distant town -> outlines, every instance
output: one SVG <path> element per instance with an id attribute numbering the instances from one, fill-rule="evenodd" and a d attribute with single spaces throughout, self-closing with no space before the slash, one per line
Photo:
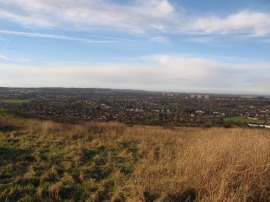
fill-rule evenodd
<path id="1" fill-rule="evenodd" d="M 31 116 L 39 118 L 48 118 L 57 121 L 77 122 L 86 121 L 116 121 L 132 125 L 134 124 L 143 125 L 160 125 L 166 127 L 227 127 L 234 127 L 238 126 L 245 127 L 253 127 L 270 128 L 270 97 L 264 96 L 248 96 L 205 94 L 165 92 L 154 92 L 135 90 L 98 89 L 70 88 L 0 88 L 0 108 L 4 109 L 8 109 L 25 116 Z"/>

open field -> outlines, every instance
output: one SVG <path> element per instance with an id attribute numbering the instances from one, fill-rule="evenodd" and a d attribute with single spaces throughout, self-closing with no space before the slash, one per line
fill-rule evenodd
<path id="1" fill-rule="evenodd" d="M 13 104 L 30 103 L 29 102 L 31 101 L 29 100 L 25 100 L 11 99 L 7 99 L 3 100 L 4 99 L 0 100 L 0 102 L 4 103 Z"/>
<path id="2" fill-rule="evenodd" d="M 257 124 L 262 124 L 265 122 L 262 120 L 251 119 L 244 117 L 227 117 L 223 118 L 225 122 L 230 121 L 242 123 L 252 124 L 250 123 Z"/>
<path id="3" fill-rule="evenodd" d="M 0 119 L 0 201 L 157 201 L 161 202 L 186 201 L 270 201 L 270 130 L 242 129 L 235 128 L 231 129 L 215 128 L 208 129 L 194 128 L 182 128 L 166 129 L 159 127 L 136 126 L 130 127 L 117 123 L 97 123 L 93 122 L 78 124 L 63 124 L 26 118 L 22 119 L 3 110 Z"/>

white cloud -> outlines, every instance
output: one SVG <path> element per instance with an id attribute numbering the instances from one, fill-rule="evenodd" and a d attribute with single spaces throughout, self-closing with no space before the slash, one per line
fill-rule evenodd
<path id="1" fill-rule="evenodd" d="M 4 55 L 0 54 L 0 61 L 3 60 L 1 61 L 12 62 L 18 62 L 23 63 L 31 61 L 31 60 L 27 58 L 17 57 L 11 57 Z"/>
<path id="2" fill-rule="evenodd" d="M 201 31 L 206 34 L 210 33 L 211 34 L 215 33 L 220 34 L 236 34 L 234 33 L 245 34 L 256 35 L 258 36 L 265 35 L 270 33 L 270 15 L 265 13 L 249 11 L 245 10 L 235 14 L 230 15 L 224 18 L 213 16 L 196 19 L 194 24 L 190 25 L 193 26 L 188 28 L 192 30 L 196 31 L 194 32 Z"/>
<path id="3" fill-rule="evenodd" d="M 4 10 L 4 9 L 0 7 L 0 18 L 7 19 L 12 20 L 10 21 L 16 22 L 23 25 L 28 26 L 33 26 L 47 27 L 51 27 L 53 26 L 53 22 L 50 22 L 50 20 L 48 17 L 32 13 L 33 14 L 24 15 L 24 13 L 19 14 L 14 10 Z M 0 2 L 0 5 L 5 3 Z M 11 5 L 10 5 L 11 7 L 13 6 Z M 10 3 L 12 3 L 11 1 Z"/>
<path id="4" fill-rule="evenodd" d="M 149 37 L 149 40 L 152 42 L 159 43 L 160 44 L 171 45 L 172 43 L 169 38 L 162 36 L 151 36 L 153 37 Z"/>
<path id="5" fill-rule="evenodd" d="M 7 56 L 1 55 L 0 56 L 0 60 L 9 60 L 9 58 L 5 57 Z"/>
<path id="6" fill-rule="evenodd" d="M 122 5 L 114 3 L 111 1 L 104 0 L 90 1 L 83 0 L 79 1 L 71 0 L 58 0 L 54 1 L 32 0 L 11 0 L 9 1 L 0 1 L 1 8 L 0 11 L 0 17 L 8 19 L 26 26 L 31 26 L 50 27 L 67 25 L 74 27 L 79 27 L 85 29 L 90 29 L 96 27 L 109 27 L 119 29 L 127 29 L 139 32 L 143 31 L 147 26 L 154 27 L 158 25 L 161 27 L 165 26 L 164 20 L 173 13 L 173 8 L 167 0 L 147 0 L 149 1 L 139 0 L 135 1 L 132 5 Z"/>
<path id="7" fill-rule="evenodd" d="M 29 37 L 36 38 L 42 38 L 57 39 L 61 40 L 76 41 L 87 43 L 112 43 L 117 42 L 119 41 L 113 40 L 92 40 L 84 38 L 70 37 L 62 35 L 58 35 L 46 34 L 40 33 L 26 32 L 22 32 L 6 30 L 0 30 L 0 34 L 14 35 L 19 36 Z"/>
<path id="8" fill-rule="evenodd" d="M 78 64 L 75 69 L 73 64 L 50 64 L 39 67 L 24 66 L 7 64 L 0 64 L 0 81 L 6 79 L 4 86 L 46 86 L 79 87 L 99 87 L 122 88 L 144 89 L 153 90 L 188 91 L 200 91 L 222 93 L 270 93 L 268 86 L 270 76 L 270 72 L 266 72 L 270 68 L 270 64 L 228 64 L 205 58 L 189 57 L 183 57 L 167 55 L 156 55 L 145 57 L 141 63 L 125 64 L 101 64 L 97 65 L 89 64 Z"/>
<path id="9" fill-rule="evenodd" d="M 6 19 L 20 24 L 24 26 L 35 26 L 48 28 L 55 27 L 59 27 L 67 29 L 92 30 L 101 29 L 112 29 L 116 31 L 123 31 L 133 33 L 144 33 L 154 31 L 160 34 L 164 33 L 185 34 L 219 34 L 223 35 L 230 34 L 244 34 L 250 36 L 261 36 L 270 34 L 270 14 L 258 11 L 246 10 L 241 11 L 222 17 L 218 15 L 207 16 L 203 15 L 194 17 L 180 10 L 173 7 L 168 0 L 141 0 L 131 1 L 125 4 L 118 3 L 108 0 L 57 0 L 53 1 L 35 0 L 0 0 L 0 19 Z"/>

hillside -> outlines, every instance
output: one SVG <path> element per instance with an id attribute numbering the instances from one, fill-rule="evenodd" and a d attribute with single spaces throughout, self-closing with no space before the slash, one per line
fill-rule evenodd
<path id="1" fill-rule="evenodd" d="M 234 129 L 212 128 L 208 129 L 194 128 L 174 128 L 168 129 L 160 127 L 136 126 L 131 127 L 117 123 L 98 123 L 92 122 L 77 124 L 66 124 L 43 120 L 32 119 L 13 114 L 6 110 L 0 110 L 0 201 L 161 201 L 165 202 L 182 201 L 270 201 L 270 131 L 253 129 Z"/>

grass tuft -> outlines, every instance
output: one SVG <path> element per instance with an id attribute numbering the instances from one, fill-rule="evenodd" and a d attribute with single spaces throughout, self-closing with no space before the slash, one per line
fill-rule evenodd
<path id="1" fill-rule="evenodd" d="M 188 201 L 270 201 L 270 130 L 264 130 L 236 128 L 231 129 L 213 128 L 209 129 L 189 128 L 170 128 L 137 126 L 129 127 L 119 123 L 97 123 L 93 122 L 78 124 L 62 124 L 53 122 L 30 119 L 21 120 L 17 117 L 4 120 L 9 116 L 6 111 L 2 118 L 2 125 L 19 126 L 14 130 L 0 130 L 0 201 L 131 201 L 154 201 L 165 202 Z"/>

